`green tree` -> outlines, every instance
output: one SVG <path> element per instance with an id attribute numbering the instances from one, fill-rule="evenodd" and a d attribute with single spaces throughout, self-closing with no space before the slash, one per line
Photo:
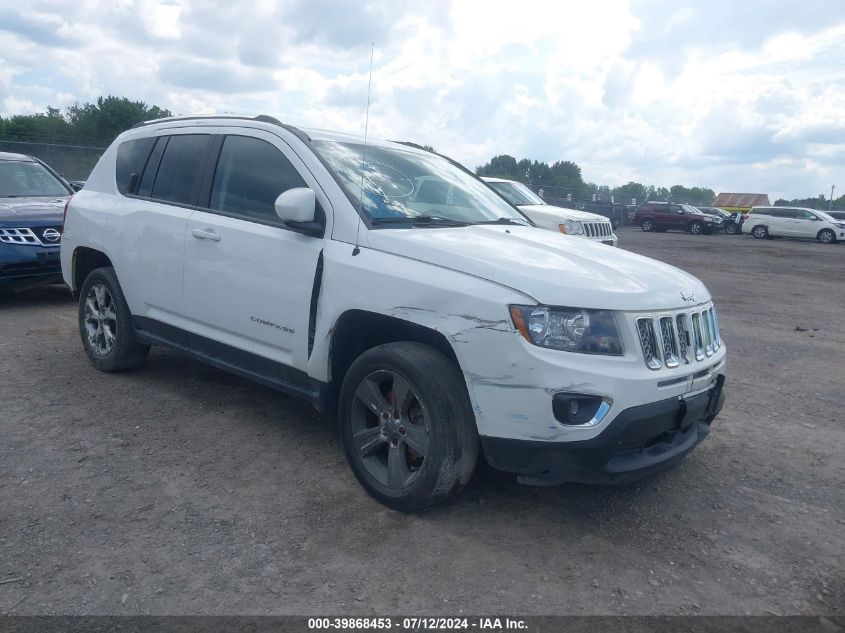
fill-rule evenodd
<path id="1" fill-rule="evenodd" d="M 69 124 L 79 137 L 99 139 L 110 141 L 122 132 L 130 128 L 137 123 L 148 120 L 171 116 L 170 111 L 154 105 L 150 107 L 142 101 L 132 101 L 125 97 L 106 96 L 98 98 L 96 103 L 75 104 L 69 108 L 66 117 Z"/>

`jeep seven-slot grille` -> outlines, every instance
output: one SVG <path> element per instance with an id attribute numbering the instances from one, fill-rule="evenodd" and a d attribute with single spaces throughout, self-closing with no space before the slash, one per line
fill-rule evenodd
<path id="1" fill-rule="evenodd" d="M 610 222 L 584 222 L 583 225 L 586 237 L 610 237 L 612 233 L 612 228 Z"/>
<path id="2" fill-rule="evenodd" d="M 679 366 L 701 361 L 717 352 L 721 346 L 720 333 L 715 309 L 711 306 L 704 309 L 656 317 L 640 317 L 635 321 L 645 364 L 653 371 L 664 367 L 671 369 Z"/>

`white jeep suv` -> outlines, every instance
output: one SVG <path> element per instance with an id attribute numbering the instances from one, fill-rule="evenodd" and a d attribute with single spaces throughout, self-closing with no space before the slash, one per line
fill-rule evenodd
<path id="1" fill-rule="evenodd" d="M 122 133 L 103 155 L 85 186 L 68 204 L 61 248 L 63 278 L 79 301 L 78 319 L 83 347 L 94 366 L 107 373 L 141 364 L 151 345 L 162 345 L 309 401 L 336 418 L 350 468 L 370 494 L 392 508 L 410 512 L 456 495 L 471 477 L 480 453 L 494 467 L 517 474 L 524 483 L 625 482 L 675 463 L 704 439 L 723 402 L 725 351 L 709 292 L 697 278 L 656 260 L 538 229 L 470 172 L 448 159 L 401 143 L 369 142 L 338 134 L 302 131 L 272 119 L 217 116 L 159 120 Z"/>
<path id="2" fill-rule="evenodd" d="M 506 179 L 490 177 L 481 178 L 534 222 L 537 226 L 561 233 L 582 237 L 606 244 L 616 246 L 618 241 L 609 219 L 602 215 L 551 205 L 522 183 Z"/>

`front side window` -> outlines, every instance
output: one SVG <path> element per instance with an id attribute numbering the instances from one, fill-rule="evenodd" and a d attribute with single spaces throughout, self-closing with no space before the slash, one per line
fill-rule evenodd
<path id="1" fill-rule="evenodd" d="M 545 201 L 523 184 L 519 183 L 499 182 L 490 182 L 488 184 L 514 205 L 547 205 Z"/>
<path id="2" fill-rule="evenodd" d="M 152 198 L 167 201 L 190 205 L 195 204 L 195 189 L 198 184 L 205 161 L 209 136 L 197 134 L 173 135 L 169 140 L 161 160 L 152 190 Z"/>
<path id="3" fill-rule="evenodd" d="M 256 138 L 232 135 L 225 138 L 214 177 L 209 205 L 211 209 L 228 214 L 268 221 L 278 221 L 274 203 L 279 194 L 292 188 L 307 187 L 306 183 L 288 159 L 272 144 Z"/>
<path id="4" fill-rule="evenodd" d="M 54 176 L 51 172 L 38 162 L 26 161 L 0 161 L 0 198 L 37 197 L 44 197 L 67 196 L 70 192 L 61 181 Z"/>
<path id="5" fill-rule="evenodd" d="M 815 220 L 816 216 L 812 213 L 805 211 L 800 211 L 800 210 L 796 212 L 796 216 L 798 219 L 809 220 Z"/>
<path id="6" fill-rule="evenodd" d="M 405 222 L 407 226 L 423 220 L 468 224 L 502 221 L 529 224 L 525 217 L 482 182 L 444 158 L 437 155 L 384 147 L 365 147 L 361 144 L 332 141 L 313 141 L 313 147 L 333 171 L 343 185 L 355 207 L 360 206 L 363 215 L 375 225 Z"/>

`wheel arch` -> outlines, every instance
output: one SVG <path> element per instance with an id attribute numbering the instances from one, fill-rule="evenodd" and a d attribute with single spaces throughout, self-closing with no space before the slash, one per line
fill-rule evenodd
<path id="1" fill-rule="evenodd" d="M 350 309 L 340 315 L 332 329 L 329 348 L 329 374 L 323 407 L 332 413 L 336 411 L 341 386 L 347 371 L 354 360 L 364 352 L 376 346 L 391 342 L 412 341 L 427 345 L 439 351 L 460 370 L 460 364 L 452 346 L 444 335 L 436 330 L 413 322 L 379 313 L 358 309 Z"/>
<path id="2" fill-rule="evenodd" d="M 111 260 L 104 252 L 90 247 L 77 247 L 74 251 L 72 261 L 72 278 L 73 286 L 71 289 L 75 298 L 79 299 L 79 291 L 90 272 L 98 268 L 105 267 L 113 267 Z"/>

